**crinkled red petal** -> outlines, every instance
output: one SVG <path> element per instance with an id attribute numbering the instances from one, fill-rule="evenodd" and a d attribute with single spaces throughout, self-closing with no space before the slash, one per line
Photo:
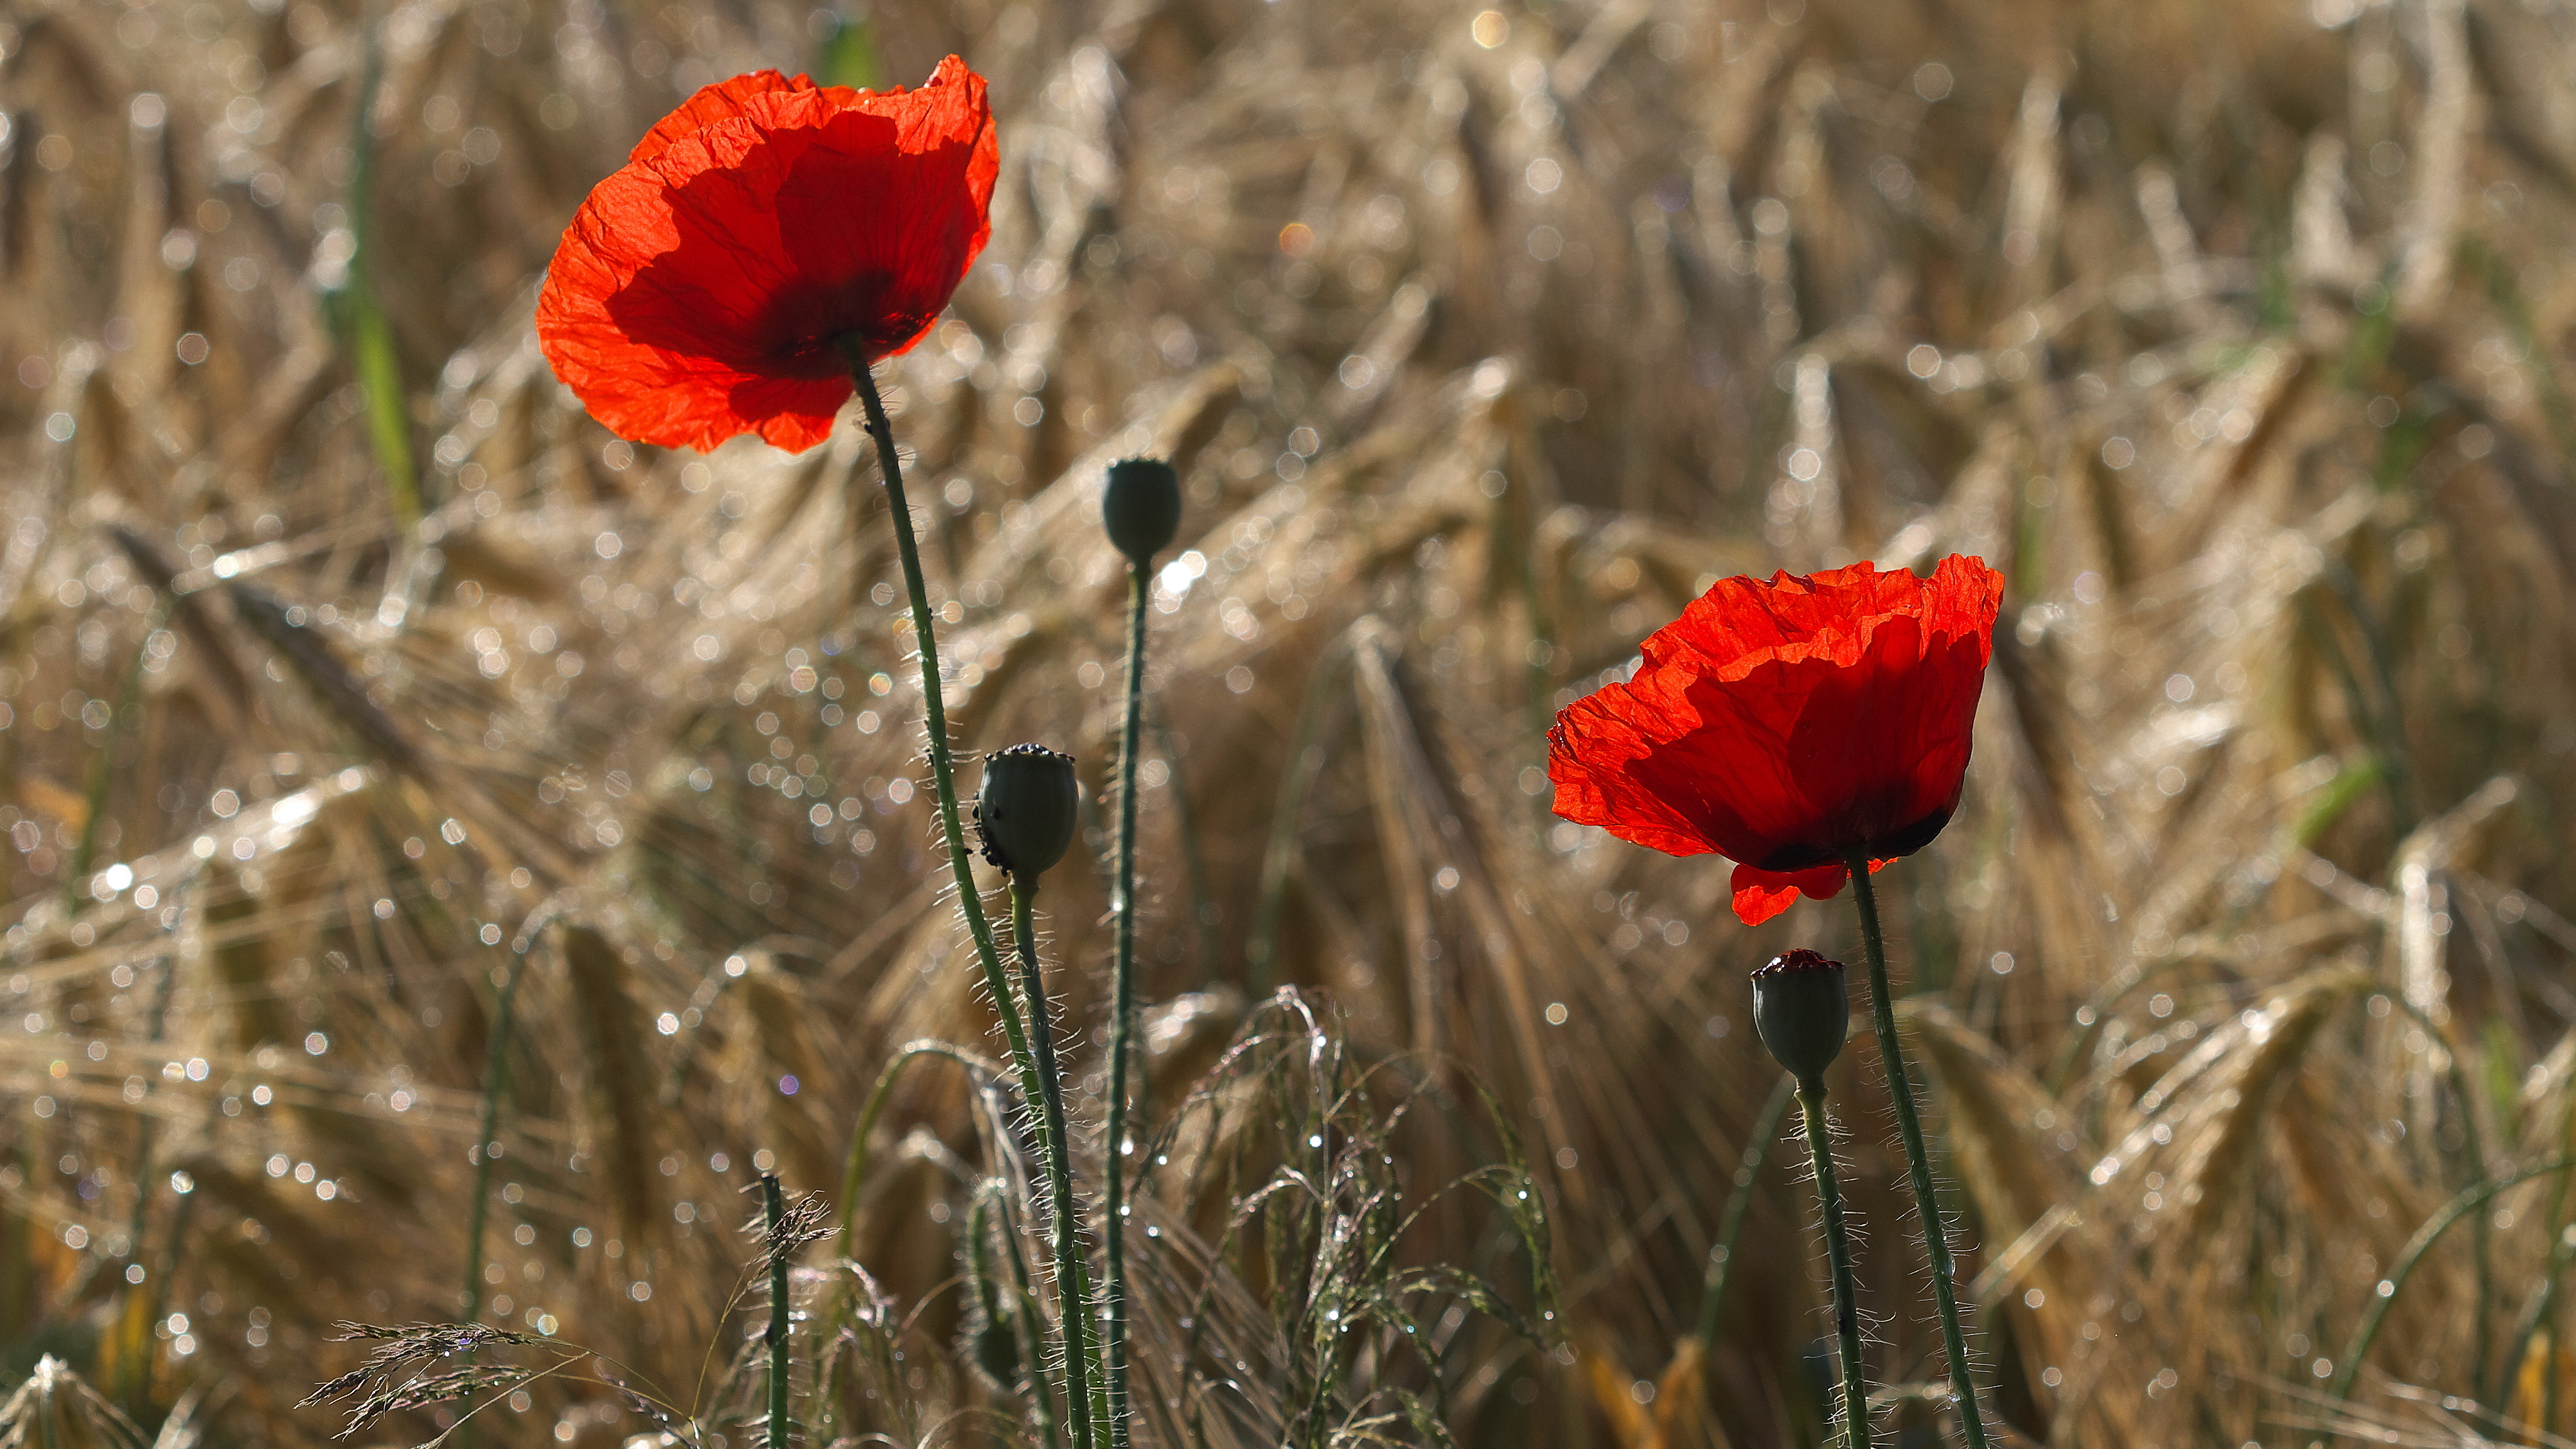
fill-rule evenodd
<path id="1" fill-rule="evenodd" d="M 952 55 L 922 88 L 871 94 L 761 72 L 706 88 L 646 136 L 627 165 L 601 183 L 573 218 L 537 308 L 540 343 L 557 374 L 607 427 L 634 441 L 706 449 L 747 430 L 791 451 L 823 441 L 852 389 L 836 338 L 853 336 L 871 360 L 905 351 L 929 329 L 989 236 L 988 207 L 999 164 L 984 81 Z"/>
<path id="2" fill-rule="evenodd" d="M 1632 680 L 1607 686 L 1564 710 L 1549 737 L 1558 814 L 1672 854 L 1720 852 L 1755 871 L 1748 905 L 1772 915 L 1812 870 L 1841 871 L 1838 858 L 1854 848 L 1884 845 L 1892 856 L 1920 847 L 1947 821 L 1961 791 L 2003 580 L 1980 561 L 1953 556 L 1927 580 L 1863 565 L 1816 575 L 1724 580 L 1643 645 L 1641 664 Z"/>
<path id="3" fill-rule="evenodd" d="M 1840 863 L 1796 872 L 1773 872 L 1738 863 L 1731 877 L 1732 907 L 1744 925 L 1759 925 L 1785 911 L 1802 894 L 1820 901 L 1838 896 L 1850 879 L 1849 869 Z M 1869 866 L 1873 875 L 1893 862 L 1889 859 L 1873 859 Z"/>
<path id="4" fill-rule="evenodd" d="M 701 88 L 676 109 L 653 126 L 630 152 L 629 163 L 647 160 L 662 153 L 674 141 L 726 119 L 751 115 L 753 102 L 773 94 L 818 90 L 804 75 L 789 78 L 774 70 L 762 70 L 739 75 Z"/>

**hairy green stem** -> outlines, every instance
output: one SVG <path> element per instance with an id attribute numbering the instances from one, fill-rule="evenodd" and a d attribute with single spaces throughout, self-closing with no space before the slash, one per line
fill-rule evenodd
<path id="1" fill-rule="evenodd" d="M 1734 1249 L 1749 1212 L 1756 1178 L 1769 1144 L 1776 1138 L 1797 1085 L 1794 1078 L 1784 1073 L 1755 1123 L 1733 1178 L 1732 1188 L 1706 1268 L 1697 1338 L 1704 1352 L 1712 1348 L 1720 1321 L 1721 1307 L 1730 1281 Z"/>
<path id="2" fill-rule="evenodd" d="M 1142 564 L 1131 564 L 1128 642 L 1118 790 L 1119 799 L 1112 906 L 1115 916 L 1112 1016 L 1110 1026 L 1110 1096 L 1107 1104 L 1105 1166 L 1104 1362 L 1110 1410 L 1110 1437 L 1114 1449 L 1125 1449 L 1129 1441 L 1127 1283 L 1125 1270 L 1126 1160 L 1131 1148 L 1127 1118 L 1134 1013 L 1136 794 L 1141 737 L 1144 663 L 1148 614 L 1148 572 Z"/>
<path id="3" fill-rule="evenodd" d="M 891 424 L 862 345 L 853 334 L 834 339 L 847 363 L 879 462 L 909 602 L 922 685 L 926 752 L 930 759 L 938 815 L 957 888 L 957 903 L 975 947 L 990 996 L 1020 1078 L 1023 1101 L 1034 1111 L 1050 1099 L 1046 1088 L 1055 1068 L 1051 1049 L 1042 1058 L 1032 1051 L 1029 1026 L 1016 1002 L 977 889 L 959 812 L 930 605 Z M 1072 1249 L 1073 1278 L 1065 1288 L 1063 1314 L 1067 1327 L 1066 1397 L 1076 1433 L 1074 1449 L 1091 1449 L 1091 1416 L 1080 1408 L 1089 1401 L 1084 1353 L 1070 1351 L 1077 1334 L 1088 1342 L 1088 1301 L 1078 1249 Z M 1070 1178 L 1059 1091 L 1050 1110 L 1042 1115 L 1042 1149 L 1056 1172 Z M 1048 1013 L 1030 956 L 1028 1014 L 1043 1033 Z M 1058 1246 L 1062 1264 L 1072 1235 Z"/>
<path id="4" fill-rule="evenodd" d="M 1017 1317 L 1022 1335 L 1022 1355 L 1027 1367 L 1029 1394 L 1042 1449 L 1060 1449 L 1062 1444 L 1052 1393 L 1043 1374 L 1044 1344 L 1042 1311 L 1030 1278 L 1027 1262 L 1020 1250 L 1021 1238 L 1013 1226 L 1009 1200 L 996 1194 L 1005 1254 L 1012 1274 L 1013 1288 L 1019 1308 Z"/>
<path id="5" fill-rule="evenodd" d="M 1107 1402 L 1095 1403 L 1092 1386 L 1097 1347 L 1093 1339 L 1092 1308 L 1070 1168 L 1070 1139 L 1066 1124 L 1060 1069 L 1052 1038 L 1051 1014 L 1035 947 L 1032 908 L 1036 884 L 1015 874 L 1010 885 L 1012 927 L 1022 975 L 1022 989 L 1029 1006 L 1029 1026 L 1039 1077 L 1040 1139 L 1051 1217 L 1050 1233 L 1056 1264 L 1060 1330 L 1064 1345 L 1068 1414 L 1072 1421 L 1074 1449 L 1091 1449 Z"/>
<path id="6" fill-rule="evenodd" d="M 1872 1018 L 1888 1088 L 1907 1158 L 1912 1191 L 1922 1221 L 1954 1399 L 1969 1449 L 1986 1449 L 1988 1443 L 1977 1398 L 1954 1288 L 1951 1250 L 1911 1082 L 1900 1046 L 1885 958 L 1884 942 L 1866 850 L 1857 850 L 1847 857 L 1870 979 Z"/>
<path id="7" fill-rule="evenodd" d="M 761 1173 L 764 1222 L 764 1242 L 769 1258 L 770 1317 L 765 1336 L 769 1359 L 767 1441 L 769 1449 L 787 1449 L 792 1435 L 789 1414 L 790 1342 L 789 1255 L 782 1243 L 784 1207 L 781 1185 L 775 1172 Z"/>
<path id="8" fill-rule="evenodd" d="M 959 811 L 930 606 L 891 426 L 866 357 L 854 336 L 838 339 L 867 418 L 867 429 L 877 452 L 909 602 L 921 677 L 926 738 L 938 815 L 957 888 L 958 907 L 969 928 L 994 1006 L 1030 1102 L 1036 1101 L 1037 1073 L 1026 1031 L 977 889 Z"/>
<path id="9" fill-rule="evenodd" d="M 1831 1272 L 1841 1363 L 1845 1436 L 1850 1449 L 1870 1449 L 1870 1431 L 1853 1264 L 1833 1158 L 1825 1105 L 1826 1090 L 1821 1078 L 1810 1078 L 1796 1084 L 1823 1220 Z"/>

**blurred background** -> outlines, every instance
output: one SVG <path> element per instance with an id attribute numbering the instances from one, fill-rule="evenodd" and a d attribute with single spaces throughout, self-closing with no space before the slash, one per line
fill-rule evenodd
<path id="1" fill-rule="evenodd" d="M 660 5 L 649 0 L 14 0 L 0 45 L 0 1287 L 6 1443 L 320 1444 L 340 1419 L 294 1402 L 359 1357 L 334 1324 L 482 1317 L 592 1350 L 739 1440 L 743 1191 L 760 1169 L 836 1194 L 860 1101 L 900 1042 L 992 1043 L 938 863 L 882 492 L 855 426 L 809 454 L 638 450 L 591 424 L 535 353 L 533 291 L 572 207 L 692 87 L 761 66 L 848 84 L 916 83 L 951 50 L 991 78 L 1004 155 L 991 244 L 935 333 L 890 368 L 964 752 L 1035 739 L 1076 753 L 1095 804 L 1114 764 L 1123 578 L 1095 519 L 1105 462 L 1166 452 L 1187 481 L 1182 549 L 1157 577 L 1144 797 L 1151 1115 L 1175 1126 L 1139 1329 L 1155 1443 L 1798 1444 L 1821 1439 L 1829 1328 L 1805 1174 L 1758 1128 L 1776 1071 L 1749 1036 L 1747 970 L 1788 945 L 1853 948 L 1845 900 L 1739 928 L 1716 859 L 1668 860 L 1549 815 L 1542 727 L 1719 575 L 1980 554 L 2010 578 L 1965 806 L 1938 843 L 1879 877 L 1956 1210 L 1983 1374 L 2009 1442 L 2097 1445 L 2569 1442 L 2576 1355 L 2560 1344 L 2576 1046 L 2569 475 L 2576 15 L 2553 0 L 2043 3 L 1295 0 Z M 968 1223 L 994 1158 L 965 1075 L 924 1064 L 891 1098 L 852 1239 L 870 1305 L 811 1391 L 846 1433 L 1023 1441 L 1014 1396 L 967 1369 Z M 1834 1077 L 1887 1435 L 1944 1443 L 1940 1358 L 1876 1068 L 1849 1051 Z M 495 1443 L 613 1444 L 664 1428 L 585 1370 L 518 1386 L 475 1426 Z M 1072 1049 L 1096 1121 L 1106 892 L 1069 863 L 1044 900 Z M 1312 1247 L 1367 1177 L 1255 1202 L 1319 1120 L 1372 1147 L 1369 1207 L 1434 1205 L 1357 1264 Z M 1549 1231 L 1444 1184 L 1520 1154 Z M 1313 1325 L 1332 1294 L 1406 1308 L 1340 1346 Z M 402 1411 L 363 1442 L 418 1443 L 453 1412 Z M 800 1292 L 859 1291 L 820 1247 Z"/>

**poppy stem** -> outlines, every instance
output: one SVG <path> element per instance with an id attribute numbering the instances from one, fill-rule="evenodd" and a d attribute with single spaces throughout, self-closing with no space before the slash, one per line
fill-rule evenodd
<path id="1" fill-rule="evenodd" d="M 1129 1075 L 1134 1014 L 1135 861 L 1137 826 L 1137 787 L 1149 594 L 1147 569 L 1131 563 L 1128 650 L 1119 771 L 1119 810 L 1114 858 L 1113 910 L 1115 915 L 1109 1099 L 1107 1106 L 1105 1165 L 1104 1362 L 1110 1406 L 1110 1438 L 1113 1449 L 1125 1449 L 1129 1441 L 1127 1282 L 1125 1269 L 1126 1159 L 1132 1147 L 1128 1140 Z"/>
<path id="2" fill-rule="evenodd" d="M 1911 1082 L 1900 1046 L 1886 966 L 1883 934 L 1870 875 L 1870 862 L 1865 849 L 1848 857 L 1870 982 L 1872 1018 L 1899 1130 L 1907 1155 L 1912 1192 L 1925 1226 L 1925 1236 L 1953 1394 L 1969 1449 L 1987 1449 L 1987 1440 L 1977 1400 L 1954 1289 L 1952 1255 Z"/>
<path id="3" fill-rule="evenodd" d="M 1835 1169 L 1825 1108 L 1826 1089 L 1820 1077 L 1798 1081 L 1796 1089 L 1822 1211 L 1829 1259 L 1841 1361 L 1845 1432 L 1850 1449 L 1870 1449 L 1870 1432 L 1853 1263 Z"/>
<path id="4" fill-rule="evenodd" d="M 1022 975 L 1022 989 L 1030 1008 L 1028 1021 L 1041 1084 L 1041 1137 L 1051 1220 L 1050 1233 L 1056 1264 L 1060 1330 L 1064 1343 L 1068 1409 L 1075 1449 L 1089 1449 L 1096 1444 L 1096 1418 L 1106 1408 L 1105 1400 L 1095 1403 L 1090 1380 L 1097 1350 L 1092 1340 L 1091 1301 L 1067 1148 L 1069 1144 L 1059 1066 L 1052 1038 L 1051 1016 L 1034 941 L 1031 909 L 1037 881 L 1014 874 L 1010 886 L 1013 937 Z"/>
<path id="5" fill-rule="evenodd" d="M 1039 1078 L 1026 1035 L 975 881 L 959 813 L 930 606 L 890 423 L 865 355 L 853 338 L 841 343 L 880 463 L 900 563 L 909 598 L 922 685 L 926 741 L 938 813 L 958 891 L 958 906 L 966 922 L 1028 1102 L 1038 1099 Z"/>
<path id="6" fill-rule="evenodd" d="M 1043 1078 L 977 887 L 959 813 L 930 606 L 891 425 L 862 346 L 854 336 L 835 340 L 848 365 L 879 462 L 911 611 L 922 686 L 926 751 L 931 762 L 937 810 L 957 888 L 957 903 L 975 947 L 990 998 L 1017 1068 L 1023 1102 L 1034 1112 L 1046 1098 Z M 1076 1449 L 1091 1449 L 1086 1398 L 1068 1393 L 1069 1412 L 1077 1431 Z M 1052 1162 L 1063 1164 L 1067 1148 L 1059 1102 L 1052 1131 L 1042 1146 Z M 1087 1313 L 1087 1294 L 1065 1306 L 1068 1340 Z M 1080 1356 L 1068 1354 L 1068 1381 L 1083 1371 Z M 1029 1009 L 1044 1022 L 1044 998 L 1032 994 Z M 844 1212 L 854 1212 L 856 1204 L 844 1204 Z"/>

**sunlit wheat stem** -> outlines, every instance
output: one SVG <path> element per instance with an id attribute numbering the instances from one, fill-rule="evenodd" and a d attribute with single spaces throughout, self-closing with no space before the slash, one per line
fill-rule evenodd
<path id="1" fill-rule="evenodd" d="M 1127 1310 L 1125 1261 L 1125 1159 L 1128 1152 L 1129 1074 L 1134 1013 L 1135 860 L 1137 821 L 1136 787 L 1142 720 L 1143 676 L 1148 612 L 1148 572 L 1142 564 L 1131 564 L 1128 641 L 1118 789 L 1119 811 L 1115 847 L 1113 909 L 1116 915 L 1110 1052 L 1110 1093 L 1107 1109 L 1105 1169 L 1104 1361 L 1110 1410 L 1110 1441 L 1120 1449 L 1128 1443 Z"/>
<path id="2" fill-rule="evenodd" d="M 1977 1400 L 1954 1288 L 1952 1256 L 1911 1082 L 1900 1046 L 1886 965 L 1883 936 L 1866 851 L 1855 851 L 1848 859 L 1869 975 L 1872 1019 L 1898 1127 L 1906 1151 L 1912 1192 L 1922 1219 L 1953 1394 L 1969 1449 L 1986 1449 L 1987 1440 Z"/>
<path id="3" fill-rule="evenodd" d="M 1032 914 L 1035 881 L 1013 876 L 1010 887 L 1013 934 L 1022 974 L 1022 988 L 1030 1007 L 1028 1019 L 1040 1084 L 1041 1143 L 1058 1283 L 1058 1310 L 1064 1347 L 1068 1410 L 1075 1449 L 1088 1449 L 1095 1443 L 1096 1419 L 1105 1416 L 1106 1401 L 1094 1402 L 1091 1379 L 1097 1351 L 1092 1334 L 1091 1301 L 1072 1185 L 1060 1071 L 1052 1038 L 1051 1017 L 1035 947 Z"/>
<path id="4" fill-rule="evenodd" d="M 1834 1165 L 1825 1108 L 1825 1089 L 1821 1079 L 1810 1079 L 1796 1084 L 1823 1220 L 1829 1259 L 1840 1353 L 1845 1434 L 1850 1449 L 1869 1449 L 1870 1431 L 1852 1258 Z"/>

